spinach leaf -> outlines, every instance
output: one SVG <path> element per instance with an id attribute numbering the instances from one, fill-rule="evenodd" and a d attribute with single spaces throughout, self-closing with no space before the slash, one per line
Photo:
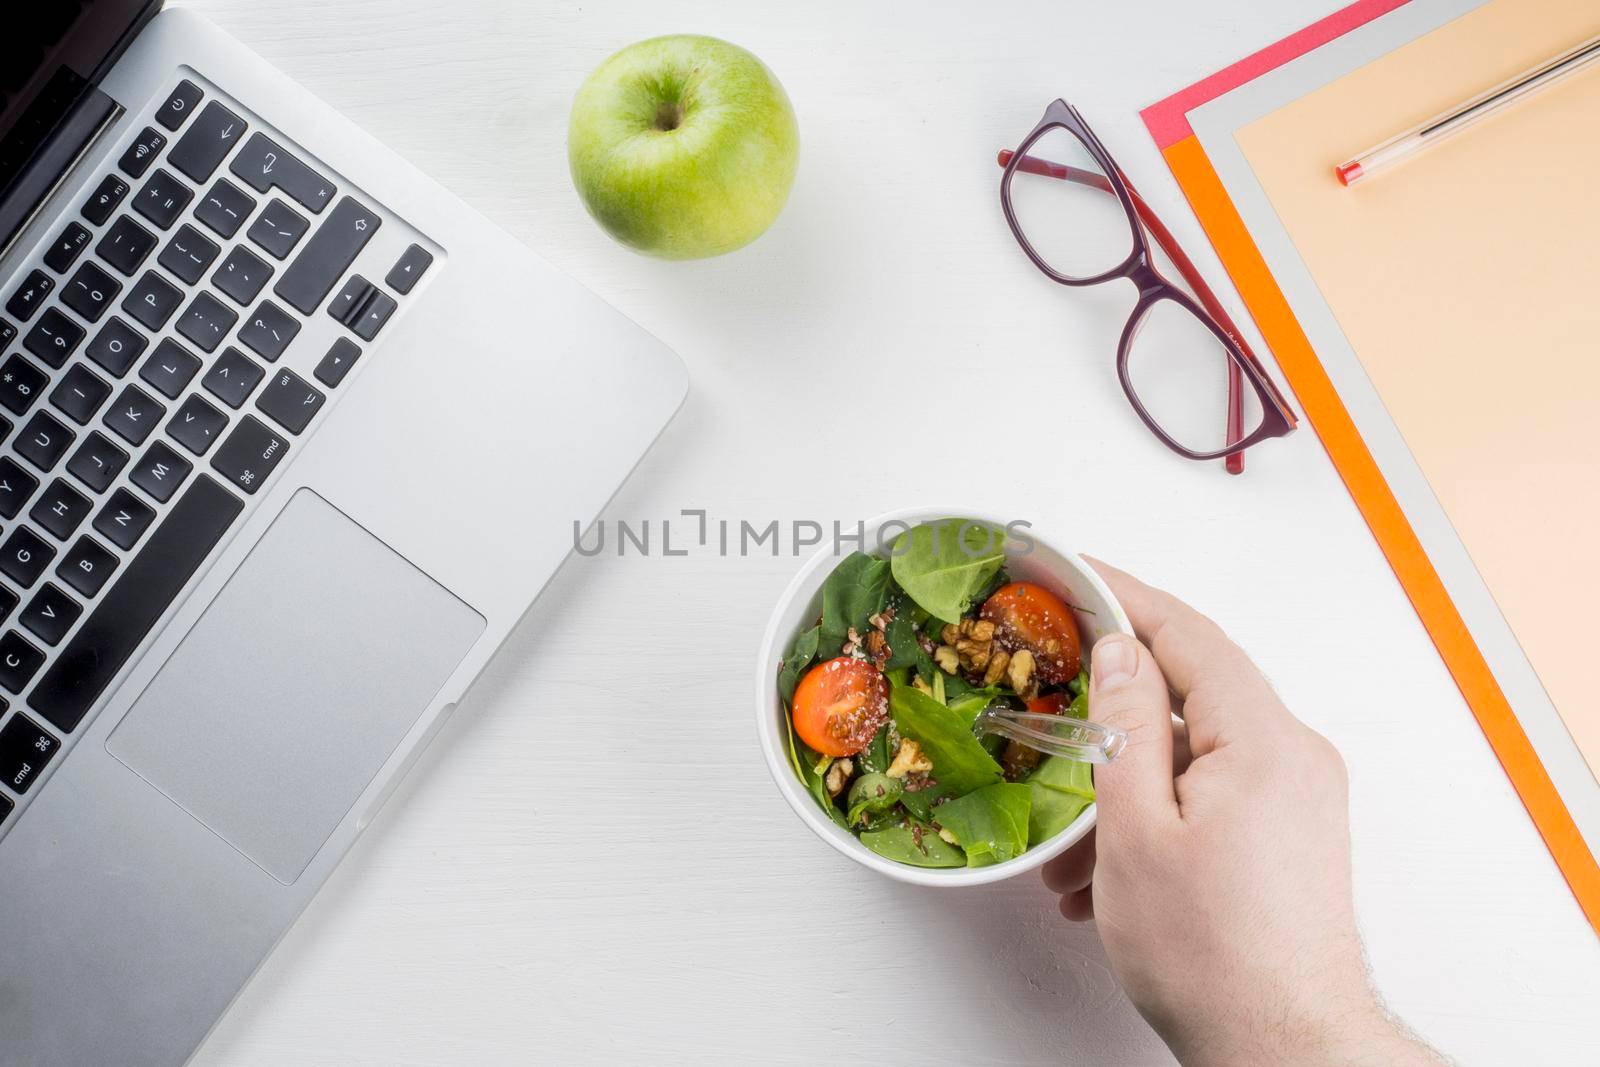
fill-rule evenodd
<path id="1" fill-rule="evenodd" d="M 972 520 L 953 518 L 916 526 L 896 539 L 891 555 L 892 578 L 920 606 L 934 618 L 950 623 L 959 620 L 979 593 L 987 588 L 1004 563 L 1005 531 Z"/>
<path id="2" fill-rule="evenodd" d="M 966 866 L 967 862 L 962 850 L 944 841 L 932 827 L 909 820 L 905 823 L 882 830 L 862 832 L 859 839 L 864 846 L 889 859 L 915 866 L 929 868 L 950 868 Z"/>
<path id="3" fill-rule="evenodd" d="M 1064 792 L 1030 780 L 1027 784 L 1031 794 L 1031 806 L 1028 818 L 1028 842 L 1030 847 L 1050 838 L 1073 823 L 1093 801 L 1089 798 L 1077 793 Z"/>
<path id="4" fill-rule="evenodd" d="M 950 710 L 961 716 L 970 730 L 978 715 L 983 711 L 1001 695 L 1001 689 L 997 686 L 979 689 L 970 687 L 963 695 L 949 697 L 947 704 Z"/>
<path id="5" fill-rule="evenodd" d="M 886 771 L 893 757 L 890 745 L 889 726 L 887 721 L 878 731 L 867 747 L 857 757 L 858 765 L 865 774 L 881 774 Z"/>
<path id="6" fill-rule="evenodd" d="M 820 627 L 814 626 L 797 637 L 783 662 L 778 675 L 778 686 L 781 698 L 786 709 L 792 704 L 793 696 L 801 675 L 815 658 L 819 643 Z"/>
<path id="7" fill-rule="evenodd" d="M 922 650 L 917 639 L 918 626 L 926 620 L 926 613 L 917 608 L 914 603 L 902 595 L 896 599 L 896 613 L 886 630 L 885 636 L 890 648 L 890 656 L 885 665 L 885 670 L 893 670 L 910 667 L 919 667 L 925 662 L 932 668 L 931 656 Z"/>
<path id="8" fill-rule="evenodd" d="M 792 722 L 787 717 L 789 753 L 792 766 L 807 789 L 820 806 L 826 811 L 837 825 L 848 829 L 845 819 L 827 792 L 824 777 L 828 761 L 797 740 L 792 727 Z"/>
<path id="9" fill-rule="evenodd" d="M 917 741 L 933 766 L 932 776 L 938 781 L 941 791 L 953 795 L 963 794 L 1003 780 L 1001 768 L 985 750 L 961 716 L 913 687 L 903 686 L 891 689 L 890 708 L 896 727 L 902 736 Z"/>
<path id="10" fill-rule="evenodd" d="M 1062 792 L 1078 795 L 1092 801 L 1095 796 L 1092 777 L 1092 765 L 1083 761 L 1067 759 L 1059 756 L 1049 756 L 1044 759 L 1028 777 L 1028 781 Z"/>
<path id="11" fill-rule="evenodd" d="M 855 826 L 864 813 L 878 813 L 893 807 L 904 790 L 904 781 L 879 773 L 870 773 L 859 776 L 852 785 L 848 795 L 846 821 L 850 825 Z"/>
<path id="12" fill-rule="evenodd" d="M 864 635 L 867 628 L 867 619 L 883 610 L 888 602 L 891 579 L 889 562 L 855 551 L 840 562 L 824 583 L 822 591 L 823 609 L 818 651 L 824 660 L 838 656 L 847 638 L 847 632 L 851 627 Z"/>
<path id="13" fill-rule="evenodd" d="M 977 790 L 943 804 L 938 810 L 938 822 L 954 835 L 966 853 L 969 866 L 978 866 L 988 862 L 1002 862 L 1019 856 L 1028 846 L 1032 790 L 1028 785 L 1019 783 L 997 783 Z"/>
<path id="14" fill-rule="evenodd" d="M 942 795 L 936 787 L 922 790 L 902 792 L 898 798 L 902 807 L 917 819 L 923 822 L 935 822 L 933 815 L 935 808 L 934 801 Z"/>

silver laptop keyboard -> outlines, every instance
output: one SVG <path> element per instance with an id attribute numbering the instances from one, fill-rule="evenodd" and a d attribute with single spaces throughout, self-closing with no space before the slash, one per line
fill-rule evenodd
<path id="1" fill-rule="evenodd" d="M 349 376 L 434 263 L 425 239 L 266 128 L 254 115 L 198 76 L 184 71 L 102 171 L 0 293 L 0 655 L 0 834 L 140 645 L 235 523 L 325 415 Z M 353 270 L 360 266 L 383 277 L 375 283 Z"/>

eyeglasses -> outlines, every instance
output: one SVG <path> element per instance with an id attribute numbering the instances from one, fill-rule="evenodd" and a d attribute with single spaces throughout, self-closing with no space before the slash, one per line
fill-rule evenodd
<path id="1" fill-rule="evenodd" d="M 1058 98 L 1015 152 L 1001 151 L 1001 205 L 1010 228 L 1025 253 L 1048 278 L 1067 286 L 1090 286 L 1125 277 L 1138 287 L 1138 300 L 1122 332 L 1117 355 L 1118 376 L 1125 394 L 1146 426 L 1175 453 L 1196 460 L 1225 459 L 1229 473 L 1242 473 L 1244 450 L 1268 438 L 1286 436 L 1299 421 L 1205 281 L 1165 227 L 1133 187 L 1077 110 Z M 1147 229 L 1195 295 L 1167 281 L 1154 267 Z"/>

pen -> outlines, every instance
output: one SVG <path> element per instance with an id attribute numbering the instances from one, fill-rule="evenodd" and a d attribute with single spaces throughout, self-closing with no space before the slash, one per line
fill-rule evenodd
<path id="1" fill-rule="evenodd" d="M 1411 129 L 1397 135 L 1335 168 L 1336 175 L 1343 185 L 1350 186 L 1372 176 L 1380 170 L 1405 160 L 1419 151 L 1468 128 L 1500 112 L 1515 103 L 1584 69 L 1600 57 L 1600 34 L 1569 51 L 1550 59 Z"/>

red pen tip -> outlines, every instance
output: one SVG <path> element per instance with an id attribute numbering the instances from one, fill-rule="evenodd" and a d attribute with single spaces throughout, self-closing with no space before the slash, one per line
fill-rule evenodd
<path id="1" fill-rule="evenodd" d="M 1363 167 L 1357 162 L 1350 162 L 1336 167 L 1336 173 L 1341 184 L 1347 187 L 1363 176 Z"/>

